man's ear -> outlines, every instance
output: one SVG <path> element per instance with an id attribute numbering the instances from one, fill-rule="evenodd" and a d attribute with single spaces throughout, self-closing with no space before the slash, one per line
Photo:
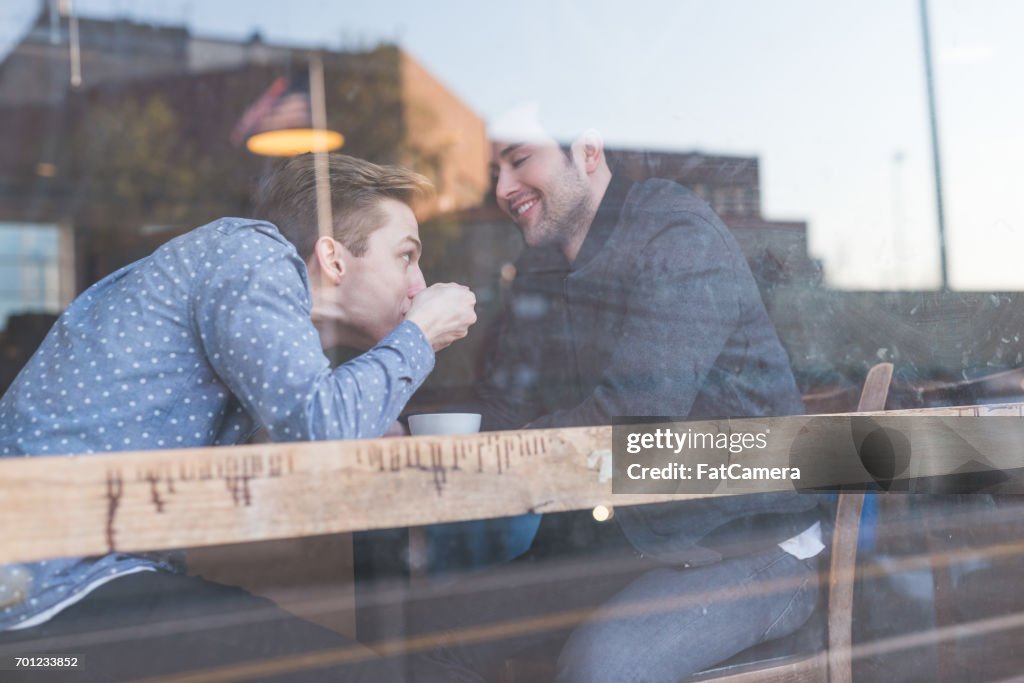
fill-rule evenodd
<path id="1" fill-rule="evenodd" d="M 347 269 L 346 259 L 350 256 L 349 252 L 341 243 L 329 236 L 322 236 L 315 243 L 313 257 L 324 278 L 335 286 L 340 283 Z"/>
<path id="2" fill-rule="evenodd" d="M 598 130 L 591 128 L 582 133 L 576 142 L 574 146 L 578 148 L 582 156 L 583 166 L 588 175 L 593 173 L 601 167 L 604 163 L 604 147 L 603 138 Z"/>

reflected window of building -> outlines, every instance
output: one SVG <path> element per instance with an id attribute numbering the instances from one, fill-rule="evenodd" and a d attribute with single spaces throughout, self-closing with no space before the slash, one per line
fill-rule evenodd
<path id="1" fill-rule="evenodd" d="M 0 223 L 0 323 L 6 324 L 8 317 L 14 314 L 29 312 L 59 312 L 62 305 L 60 290 L 60 229 L 57 225 Z"/>

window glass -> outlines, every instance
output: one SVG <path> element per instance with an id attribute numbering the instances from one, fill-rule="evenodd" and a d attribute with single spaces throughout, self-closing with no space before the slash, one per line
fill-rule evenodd
<path id="1" fill-rule="evenodd" d="M 496 431 L 540 430 L 580 465 L 571 477 L 608 479 L 604 448 L 576 450 L 572 428 L 604 429 L 620 418 L 735 419 L 854 413 L 871 369 L 892 363 L 892 381 L 876 406 L 890 411 L 1024 402 L 1024 213 L 1020 185 L 1024 3 L 1017 0 L 824 3 L 813 0 L 699 0 L 325 3 L 315 0 L 158 3 L 140 0 L 6 0 L 0 14 L 0 466 L 20 467 L 21 457 L 130 451 L 139 468 L 120 478 L 107 471 L 82 505 L 105 501 L 79 534 L 94 544 L 80 558 L 55 539 L 45 568 L 37 551 L 0 560 L 0 668 L 42 631 L 10 626 L 45 623 L 94 587 L 108 603 L 84 602 L 72 632 L 111 631 L 81 651 L 111 663 L 144 618 L 103 621 L 144 593 L 167 622 L 198 615 L 217 624 L 216 603 L 254 609 L 253 596 L 294 631 L 237 630 L 228 639 L 253 644 L 230 656 L 149 666 L 150 654 L 202 641 L 152 641 L 109 678 L 151 678 L 368 643 L 324 666 L 398 656 L 400 668 L 442 671 L 435 680 L 553 680 L 561 665 L 583 680 L 627 680 L 647 650 L 679 654 L 645 659 L 652 680 L 677 680 L 740 655 L 787 656 L 822 650 L 839 496 L 834 490 L 776 504 L 748 494 L 671 504 L 624 505 L 566 488 L 542 501 L 454 483 L 473 468 L 499 467 L 501 480 L 550 485 L 549 452 L 498 453 Z M 993 681 L 1020 671 L 1020 506 L 988 480 L 978 491 L 866 497 L 854 543 L 859 549 L 852 625 L 854 669 L 864 680 L 965 680 L 980 668 Z M 319 470 L 303 473 L 302 520 L 262 497 L 285 486 L 288 453 L 321 454 L 322 442 L 394 436 L 368 447 L 380 471 L 410 477 L 379 493 L 380 514 L 339 535 L 337 500 L 311 495 Z M 207 544 L 199 518 L 175 519 L 181 534 L 153 540 L 153 555 L 119 551 L 117 514 L 166 525 L 186 477 L 162 479 L 142 466 L 150 450 L 167 451 L 177 471 L 210 485 L 211 520 L 234 519 L 228 543 Z M 410 416 L 438 412 L 481 414 L 480 436 L 409 442 Z M 700 583 L 721 568 L 800 586 L 751 617 L 757 596 Z M 267 458 L 189 470 L 197 448 L 220 452 L 255 444 Z M 588 620 L 623 593 L 656 627 Z M 383 199 L 351 189 L 367 178 L 401 184 Z M 0 476 L 0 498 L 34 489 Z M 1021 464 L 1005 453 L 987 464 L 1011 472 Z M 735 564 L 782 548 L 778 563 Z M 679 574 L 690 588 L 675 596 L 664 577 Z M 439 448 L 463 443 L 450 470 Z M 390 681 L 386 666 L 358 674 Z M 739 646 L 738 623 L 756 632 Z M 329 149 L 335 162 L 302 154 Z"/>

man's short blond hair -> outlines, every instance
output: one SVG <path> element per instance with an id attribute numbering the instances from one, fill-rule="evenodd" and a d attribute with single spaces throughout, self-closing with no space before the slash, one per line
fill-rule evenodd
<path id="1" fill-rule="evenodd" d="M 362 256 L 366 251 L 370 234 L 382 225 L 384 219 L 378 206 L 382 200 L 393 199 L 411 206 L 416 199 L 430 197 L 434 187 L 424 176 L 407 169 L 392 165 L 379 165 L 343 154 L 329 154 L 328 171 L 335 237 L 355 256 Z M 261 180 L 256 197 L 256 218 L 272 222 L 294 246 L 305 262 L 311 259 L 319 235 L 316 200 L 317 196 L 313 154 L 304 154 L 280 163 Z"/>

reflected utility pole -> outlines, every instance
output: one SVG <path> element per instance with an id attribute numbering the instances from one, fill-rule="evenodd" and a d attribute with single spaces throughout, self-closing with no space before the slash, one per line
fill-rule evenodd
<path id="1" fill-rule="evenodd" d="M 907 270 L 908 254 L 905 242 L 905 222 L 903 194 L 903 172 L 905 156 L 903 150 L 895 150 L 891 159 L 891 212 L 893 243 L 893 262 L 891 272 L 891 281 L 895 287 L 901 289 L 909 285 L 910 280 L 907 276 Z"/>
<path id="2" fill-rule="evenodd" d="M 941 288 L 944 292 L 949 289 L 945 227 L 944 206 L 942 184 L 941 163 L 936 108 L 936 101 L 930 39 L 928 15 L 928 0 L 919 0 L 928 99 L 932 150 L 935 184 L 940 256 Z"/>

